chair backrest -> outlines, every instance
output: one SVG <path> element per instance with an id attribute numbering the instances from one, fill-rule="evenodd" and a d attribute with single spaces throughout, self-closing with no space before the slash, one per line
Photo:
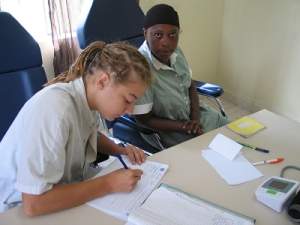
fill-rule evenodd
<path id="1" fill-rule="evenodd" d="M 104 42 L 109 43 L 119 41 L 127 41 L 137 47 L 141 45 L 144 39 L 143 34 L 143 29 L 144 15 L 136 0 L 94 0 L 91 5 L 88 11 L 83 16 L 83 20 L 77 30 L 77 35 L 79 43 L 81 48 L 85 48 L 89 44 L 94 41 L 99 40 L 106 41 Z"/>
<path id="2" fill-rule="evenodd" d="M 148 152 L 153 154 L 158 152 L 164 149 L 164 147 L 158 148 L 160 147 L 155 147 L 151 145 L 145 141 L 141 134 L 146 135 L 149 137 L 151 136 L 154 142 L 155 141 L 161 144 L 156 135 L 158 135 L 156 132 L 148 128 L 140 126 L 135 120 L 134 118 L 127 115 L 125 115 L 120 117 L 113 122 L 111 127 L 113 131 L 113 137 L 118 139 L 126 143 L 129 143 L 134 145 Z"/>
<path id="3" fill-rule="evenodd" d="M 104 41 L 108 43 L 119 41 L 126 41 L 138 48 L 144 40 L 143 29 L 143 25 L 145 16 L 138 4 L 136 0 L 94 0 L 89 9 L 88 12 L 85 12 L 84 18 L 81 24 L 77 30 L 77 36 L 81 48 L 84 48 L 93 41 L 100 40 Z M 127 117 L 121 117 L 112 122 L 108 123 L 108 127 L 112 128 L 114 137 L 119 139 L 122 141 L 130 143 L 152 153 L 158 152 L 159 150 L 154 148 L 144 141 L 140 134 L 135 121 Z"/>
<path id="4" fill-rule="evenodd" d="M 17 20 L 8 13 L 4 12 L 0 12 L 0 93 L 0 102 L 1 106 L 0 115 L 0 141 L 21 108 L 26 101 L 39 90 L 41 89 L 43 84 L 47 81 L 45 72 L 42 66 L 42 61 L 41 52 L 38 44 L 33 38 L 23 27 Z"/>

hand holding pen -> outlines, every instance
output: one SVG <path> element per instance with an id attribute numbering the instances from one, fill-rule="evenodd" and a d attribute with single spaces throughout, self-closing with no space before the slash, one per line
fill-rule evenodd
<path id="1" fill-rule="evenodd" d="M 133 190 L 142 176 L 143 172 L 142 170 L 138 169 L 130 169 L 126 164 L 121 155 L 115 155 L 120 161 L 125 169 L 119 169 L 112 172 L 104 176 L 109 177 L 109 179 L 105 179 L 109 182 L 108 183 L 111 192 L 128 192 Z"/>

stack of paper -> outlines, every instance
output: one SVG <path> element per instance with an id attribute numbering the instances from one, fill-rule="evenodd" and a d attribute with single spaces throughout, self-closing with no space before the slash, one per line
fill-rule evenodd
<path id="1" fill-rule="evenodd" d="M 241 154 L 240 150 L 242 146 L 231 139 L 221 134 L 217 134 L 217 135 L 210 144 L 208 149 L 202 151 L 202 155 L 226 182 L 231 185 L 235 185 L 243 183 L 263 176 L 260 171 L 259 171 Z"/>
<path id="2" fill-rule="evenodd" d="M 232 122 L 227 125 L 228 128 L 238 134 L 244 137 L 248 137 L 253 135 L 259 131 L 265 128 L 265 126 L 256 120 L 256 119 L 248 117 L 243 117 L 239 119 Z"/>

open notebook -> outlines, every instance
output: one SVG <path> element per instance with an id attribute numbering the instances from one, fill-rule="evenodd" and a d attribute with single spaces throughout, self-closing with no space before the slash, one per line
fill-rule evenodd
<path id="1" fill-rule="evenodd" d="M 133 210 L 128 218 L 126 225 L 181 225 L 185 224 L 192 225 L 244 225 L 254 225 L 256 220 L 246 216 L 222 207 L 202 199 L 193 196 L 173 187 L 163 184 L 158 189 L 154 190 L 142 206 Z"/>

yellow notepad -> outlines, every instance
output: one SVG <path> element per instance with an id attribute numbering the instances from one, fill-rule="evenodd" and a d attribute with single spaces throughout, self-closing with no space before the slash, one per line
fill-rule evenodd
<path id="1" fill-rule="evenodd" d="M 238 134 L 244 137 L 248 137 L 253 135 L 259 131 L 265 128 L 266 127 L 255 119 L 246 116 L 232 122 L 227 125 L 228 128 Z"/>

